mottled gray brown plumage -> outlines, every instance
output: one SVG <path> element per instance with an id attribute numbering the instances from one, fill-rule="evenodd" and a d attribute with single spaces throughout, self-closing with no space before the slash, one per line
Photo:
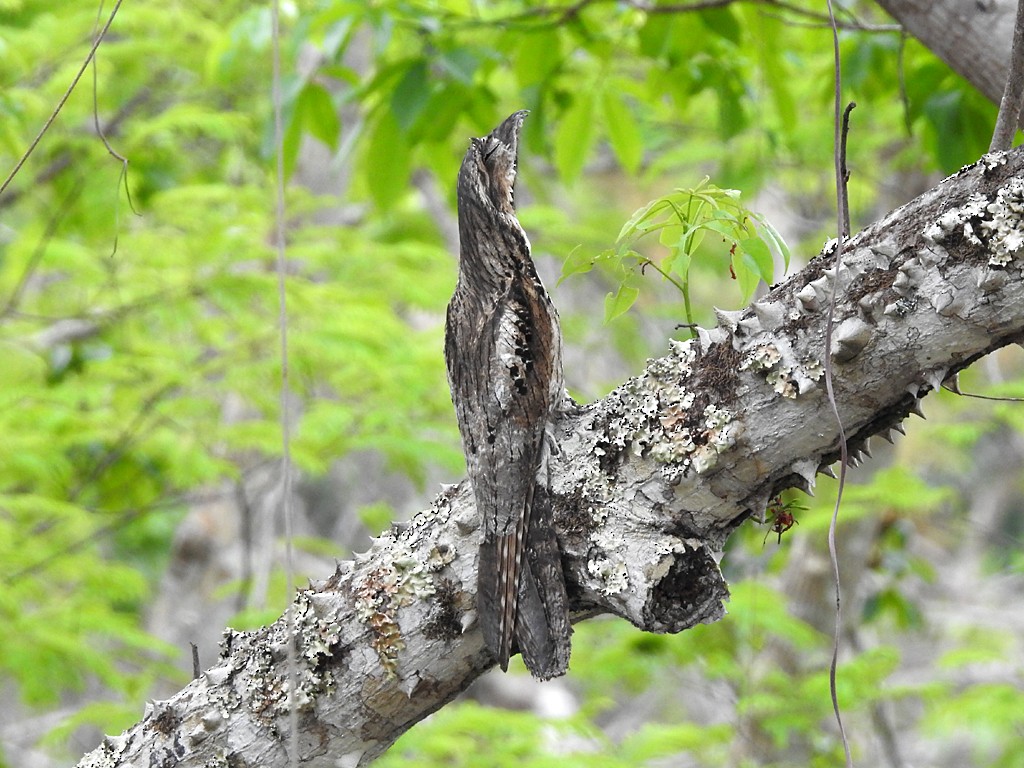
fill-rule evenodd
<path id="1" fill-rule="evenodd" d="M 552 523 L 546 461 L 551 445 L 549 425 L 564 396 L 561 361 L 561 338 L 558 317 L 531 261 L 529 240 L 516 217 L 513 198 L 519 135 L 526 111 L 511 115 L 488 135 L 471 141 L 458 175 L 460 262 L 458 281 L 447 315 L 445 350 L 449 381 L 483 534 L 479 558 L 478 615 L 485 642 L 504 671 L 515 642 L 533 676 L 544 679 L 563 674 L 567 668 L 571 630 L 559 550 Z"/>

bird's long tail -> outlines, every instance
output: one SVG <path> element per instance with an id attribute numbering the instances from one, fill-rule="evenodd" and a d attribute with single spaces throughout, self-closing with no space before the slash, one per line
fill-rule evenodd
<path id="1" fill-rule="evenodd" d="M 503 671 L 507 671 L 508 661 L 511 656 L 519 601 L 519 580 L 526 549 L 529 507 L 520 517 L 509 534 L 497 534 L 485 539 L 480 545 L 478 581 L 478 612 L 486 644 Z"/>
<path id="2" fill-rule="evenodd" d="M 571 629 L 565 585 L 557 539 L 552 526 L 550 501 L 546 489 L 540 487 L 535 489 L 518 526 L 507 535 L 498 535 L 482 543 L 480 549 L 478 588 L 478 613 L 486 644 L 504 671 L 507 667 L 515 641 L 527 667 L 536 678 L 545 679 L 564 674 L 568 666 Z"/>

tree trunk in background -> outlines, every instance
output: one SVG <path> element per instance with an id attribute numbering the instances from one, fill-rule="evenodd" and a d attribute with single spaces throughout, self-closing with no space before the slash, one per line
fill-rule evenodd
<path id="1" fill-rule="evenodd" d="M 879 5 L 903 26 L 906 30 L 996 104 L 1000 103 L 1006 81 L 1017 0 L 877 0 Z"/>

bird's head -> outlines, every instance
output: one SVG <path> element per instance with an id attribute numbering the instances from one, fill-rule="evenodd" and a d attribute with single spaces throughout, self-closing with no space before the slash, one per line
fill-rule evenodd
<path id="1" fill-rule="evenodd" d="M 528 112 L 523 110 L 511 114 L 487 136 L 472 139 L 460 169 L 458 181 L 460 206 L 471 199 L 475 204 L 492 208 L 498 212 L 514 215 L 514 187 L 517 170 L 517 155 L 521 126 Z"/>

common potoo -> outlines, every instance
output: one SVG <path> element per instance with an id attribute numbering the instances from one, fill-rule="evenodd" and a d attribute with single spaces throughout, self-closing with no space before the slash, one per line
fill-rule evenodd
<path id="1" fill-rule="evenodd" d="M 483 534 L 479 555 L 478 615 L 486 644 L 504 671 L 516 642 L 531 673 L 542 680 L 565 673 L 568 663 L 571 628 L 558 544 L 552 524 L 547 459 L 552 444 L 549 429 L 553 415 L 564 397 L 559 318 L 536 272 L 527 237 L 515 214 L 514 195 L 519 137 L 526 111 L 515 112 L 484 138 L 472 138 L 458 175 L 460 263 L 457 285 L 447 313 L 445 352 L 449 382 Z"/>

